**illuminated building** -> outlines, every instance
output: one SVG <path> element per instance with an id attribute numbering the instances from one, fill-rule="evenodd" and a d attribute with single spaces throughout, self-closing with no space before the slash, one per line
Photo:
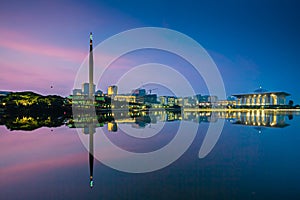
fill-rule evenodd
<path id="1" fill-rule="evenodd" d="M 160 96 L 159 98 L 161 105 L 171 106 L 171 107 L 178 104 L 175 103 L 177 103 L 176 98 L 177 100 L 177 97 L 171 96 Z"/>
<path id="2" fill-rule="evenodd" d="M 232 100 L 217 100 L 219 101 L 215 102 L 215 106 L 218 107 L 223 107 L 232 106 L 236 106 L 236 101 Z"/>
<path id="3" fill-rule="evenodd" d="M 136 96 L 128 95 L 117 95 L 113 97 L 114 101 L 118 101 L 125 102 L 135 103 L 136 101 Z"/>
<path id="4" fill-rule="evenodd" d="M 171 97 L 167 97 L 167 105 L 170 106 L 174 106 L 175 105 L 175 101 L 176 97 L 170 96 Z"/>
<path id="5" fill-rule="evenodd" d="M 196 106 L 197 102 L 197 101 L 196 97 L 189 96 L 191 97 L 184 97 L 182 101 L 183 106 L 188 107 L 192 107 Z"/>
<path id="6" fill-rule="evenodd" d="M 162 105 L 166 105 L 166 97 L 165 96 L 161 96 L 160 95 L 159 100 L 161 104 Z"/>
<path id="7" fill-rule="evenodd" d="M 180 98 L 175 99 L 175 104 L 181 107 L 184 106 L 183 102 L 184 104 L 184 99 L 182 97 L 178 97 Z"/>
<path id="8" fill-rule="evenodd" d="M 110 96 L 117 95 L 117 93 L 118 87 L 115 85 L 111 86 L 109 86 L 107 91 L 107 95 Z"/>
<path id="9" fill-rule="evenodd" d="M 286 97 L 291 95 L 285 92 L 272 92 L 262 91 L 256 90 L 256 91 L 252 93 L 242 94 L 237 94 L 231 95 L 237 98 L 237 106 L 271 106 L 282 105 L 286 105 Z"/>

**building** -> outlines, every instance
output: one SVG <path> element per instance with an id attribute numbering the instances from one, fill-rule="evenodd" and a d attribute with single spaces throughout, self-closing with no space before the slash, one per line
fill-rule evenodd
<path id="1" fill-rule="evenodd" d="M 142 96 L 137 96 L 133 95 L 136 97 L 136 103 L 147 104 L 147 103 L 150 104 L 154 104 L 158 103 L 157 100 L 157 95 L 155 94 L 150 94 Z"/>
<path id="2" fill-rule="evenodd" d="M 217 105 L 218 99 L 218 97 L 216 96 L 205 95 L 203 96 L 200 94 L 198 94 L 195 96 L 197 105 L 201 108 L 206 108 L 211 107 Z M 191 104 L 189 100 L 189 105 L 192 106 L 194 106 L 194 104 Z"/>
<path id="3" fill-rule="evenodd" d="M 252 93 L 238 94 L 231 95 L 237 98 L 237 106 L 269 106 L 286 105 L 286 97 L 289 96 L 290 96 L 290 94 L 285 92 L 279 91 L 281 92 L 270 92 L 263 90 L 257 90 Z"/>
<path id="4" fill-rule="evenodd" d="M 165 106 L 173 107 L 174 106 L 178 106 L 178 104 L 177 97 L 173 96 L 161 96 L 159 97 L 160 105 Z M 154 101 L 154 98 L 153 99 Z"/>
<path id="5" fill-rule="evenodd" d="M 167 103 L 167 101 L 166 96 L 160 96 L 159 99 L 161 105 L 166 105 Z"/>
<path id="6" fill-rule="evenodd" d="M 72 96 L 77 96 L 82 95 L 82 90 L 80 89 L 73 89 L 72 94 L 74 95 Z"/>
<path id="7" fill-rule="evenodd" d="M 188 96 L 190 97 L 185 97 L 182 99 L 182 103 L 184 107 L 195 107 L 197 105 L 197 101 L 196 97 L 192 96 Z"/>
<path id="8" fill-rule="evenodd" d="M 144 96 L 143 97 L 143 103 L 145 103 L 156 104 L 157 102 L 157 94 L 149 94 Z"/>
<path id="9" fill-rule="evenodd" d="M 175 99 L 175 104 L 181 107 L 183 107 L 183 97 L 177 97 L 179 98 Z"/>
<path id="10" fill-rule="evenodd" d="M 157 95 L 155 94 L 146 94 L 146 90 L 144 89 L 139 89 L 141 88 L 133 90 L 132 91 L 132 96 L 135 96 L 136 98 L 136 103 L 143 103 L 141 104 L 148 103 L 153 103 L 153 104 L 157 103 Z"/>
<path id="11" fill-rule="evenodd" d="M 107 91 L 107 95 L 110 96 L 117 95 L 118 87 L 115 85 L 111 86 L 109 86 Z"/>
<path id="12" fill-rule="evenodd" d="M 172 96 L 168 96 L 170 97 L 167 97 L 167 105 L 172 107 L 173 106 L 175 105 L 175 101 L 176 97 Z"/>
<path id="13" fill-rule="evenodd" d="M 203 95 L 205 96 L 197 95 L 196 96 L 196 97 L 199 103 L 205 103 L 210 102 L 208 103 L 213 103 L 218 101 L 218 97 L 217 96 Z"/>
<path id="14" fill-rule="evenodd" d="M 222 107 L 222 108 L 226 107 L 224 108 L 236 106 L 236 101 L 234 100 L 218 100 L 218 101 L 214 103 L 214 106 L 218 107 Z"/>
<path id="15" fill-rule="evenodd" d="M 89 89 L 90 91 L 89 84 L 90 83 L 83 83 L 82 86 L 82 94 L 85 95 L 89 95 Z M 93 84 L 92 93 L 93 94 L 95 94 L 95 84 Z"/>
<path id="16" fill-rule="evenodd" d="M 134 89 L 136 90 L 132 90 L 132 95 L 135 96 L 145 96 L 146 94 L 146 90 L 144 89 Z"/>
<path id="17" fill-rule="evenodd" d="M 113 99 L 115 101 L 124 102 L 135 103 L 136 101 L 136 96 L 130 95 L 115 95 Z"/>

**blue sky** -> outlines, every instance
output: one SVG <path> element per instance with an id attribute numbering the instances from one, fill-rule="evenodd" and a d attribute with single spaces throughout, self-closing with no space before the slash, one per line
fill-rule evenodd
<path id="1" fill-rule="evenodd" d="M 148 26 L 163 27 L 176 30 L 190 36 L 204 47 L 214 60 L 223 77 L 227 94 L 249 92 L 254 90 L 260 86 L 270 90 L 282 90 L 292 94 L 292 98 L 296 103 L 300 103 L 300 93 L 298 88 L 300 40 L 300 17 L 298 1 L 172 1 L 109 1 L 53 1 L 49 2 L 31 1 L 2 1 L 0 9 L 0 90 L 32 90 L 46 94 L 53 93 L 66 96 L 71 92 L 76 74 L 88 50 L 88 35 L 90 31 L 94 31 L 95 45 L 115 34 L 129 29 Z M 196 88 L 197 92 L 206 93 L 206 88 L 202 87 Z M 112 83 L 99 84 L 100 89 L 105 90 L 107 85 Z M 128 56 L 133 60 L 138 57 Z M 147 61 L 154 56 L 150 55 Z"/>

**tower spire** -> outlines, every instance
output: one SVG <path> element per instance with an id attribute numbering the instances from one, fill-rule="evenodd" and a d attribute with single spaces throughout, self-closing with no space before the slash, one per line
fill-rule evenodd
<path id="1" fill-rule="evenodd" d="M 92 98 L 94 94 L 94 90 L 93 75 L 94 62 L 93 59 L 93 35 L 91 31 L 90 33 L 90 43 L 89 60 L 89 98 Z"/>

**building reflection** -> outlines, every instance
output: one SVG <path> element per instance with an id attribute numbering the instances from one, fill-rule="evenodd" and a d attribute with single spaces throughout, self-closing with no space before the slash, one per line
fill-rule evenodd
<path id="1" fill-rule="evenodd" d="M 113 122 L 109 122 L 107 123 L 107 127 L 108 131 L 112 132 L 116 132 L 118 130 L 117 125 L 117 124 L 114 120 Z"/>
<path id="2" fill-rule="evenodd" d="M 238 124 L 252 126 L 272 127 L 279 127 L 281 128 L 290 125 L 285 122 L 286 114 L 282 113 L 274 113 L 266 112 L 263 110 L 250 110 L 252 111 L 242 112 L 238 112 L 234 124 Z M 291 117 L 288 118 L 291 119 Z"/>
<path id="3" fill-rule="evenodd" d="M 118 124 L 129 124 L 134 128 L 144 128 L 149 124 L 155 124 L 159 122 L 184 121 L 188 121 L 196 123 L 214 123 L 221 119 L 225 119 L 235 125 L 254 126 L 274 128 L 282 128 L 288 126 L 287 120 L 292 120 L 294 115 L 300 115 L 300 112 L 282 112 L 258 109 L 248 109 L 250 110 L 238 111 L 203 112 L 179 112 L 163 111 L 141 112 L 131 112 L 99 113 L 92 117 L 89 112 L 83 113 L 77 113 L 70 116 L 62 116 L 58 117 L 54 116 L 45 116 L 45 113 L 42 117 L 36 116 L 7 116 L 5 115 L 0 118 L 0 125 L 5 125 L 10 130 L 33 130 L 42 127 L 58 127 L 66 124 L 70 128 L 79 128 L 86 129 L 83 133 L 88 133 L 90 128 L 88 125 L 92 121 L 94 128 L 104 127 L 106 124 L 108 132 L 117 132 L 118 128 Z"/>
<path id="4" fill-rule="evenodd" d="M 282 128 L 290 125 L 285 121 L 293 119 L 293 113 L 270 111 L 261 110 L 251 110 L 240 112 L 233 111 L 229 112 L 183 112 L 185 113 L 178 112 L 160 111 L 150 112 L 146 114 L 134 115 L 129 114 L 130 118 L 117 118 L 107 123 L 108 131 L 113 132 L 117 131 L 118 124 L 132 124 L 132 128 L 145 128 L 147 124 L 154 124 L 158 122 L 183 121 L 188 121 L 196 123 L 215 123 L 220 119 L 224 119 L 228 120 L 232 124 L 236 125 L 253 126 L 261 127 L 278 128 Z"/>

